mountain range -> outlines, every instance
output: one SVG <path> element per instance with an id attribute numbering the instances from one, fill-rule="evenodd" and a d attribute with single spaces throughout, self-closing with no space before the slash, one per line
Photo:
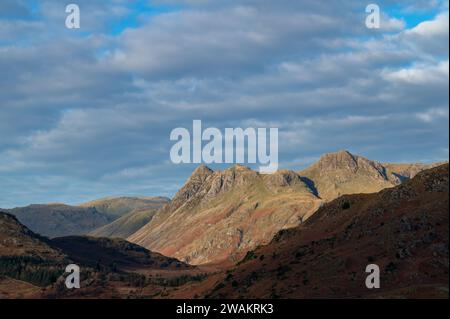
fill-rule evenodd
<path id="1" fill-rule="evenodd" d="M 151 218 L 153 212 L 160 208 L 170 200 L 163 197 L 135 198 L 137 197 L 120 197 L 118 198 L 107 198 L 81 204 L 77 206 L 71 206 L 63 204 L 48 204 L 32 205 L 10 209 L 2 209 L 2 211 L 11 213 L 17 217 L 19 221 L 37 233 L 44 236 L 53 237 L 88 234 L 92 231 L 98 230 L 96 234 L 103 235 L 100 228 L 113 222 L 117 219 L 131 213 L 136 210 L 145 210 L 147 215 L 140 219 L 136 225 L 128 225 L 129 229 L 136 231 L 142 226 L 143 221 L 148 222 Z M 133 224 L 133 220 L 128 223 Z"/>
<path id="2" fill-rule="evenodd" d="M 241 259 L 247 251 L 268 243 L 279 230 L 295 227 L 306 221 L 323 204 L 345 194 L 370 193 L 398 185 L 414 176 L 417 172 L 438 165 L 404 164 L 384 164 L 351 154 L 347 150 L 323 155 L 316 163 L 302 171 L 280 170 L 273 174 L 263 175 L 239 165 L 223 171 L 215 172 L 205 166 L 198 167 L 169 204 L 155 214 L 151 221 L 128 238 L 128 240 L 165 255 L 174 257 L 191 264 L 226 263 L 232 264 Z"/>
<path id="3" fill-rule="evenodd" d="M 448 164 L 384 164 L 344 151 L 324 155 L 315 163 L 302 171 L 282 170 L 272 174 L 261 174 L 239 164 L 222 171 L 215 171 L 203 165 L 196 169 L 172 200 L 163 197 L 143 198 L 108 198 L 73 206 L 60 204 L 36 205 L 0 212 L 0 297 L 13 298 L 273 298 L 448 297 Z M 68 290 L 64 287 L 65 265 L 75 262 L 83 267 L 82 289 Z M 380 266 L 383 289 L 371 291 L 364 286 L 365 266 L 374 263 Z"/>

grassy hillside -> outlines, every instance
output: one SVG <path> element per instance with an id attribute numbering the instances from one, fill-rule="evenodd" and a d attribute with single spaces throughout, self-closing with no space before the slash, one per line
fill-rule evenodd
<path id="1" fill-rule="evenodd" d="M 141 209 L 135 209 L 121 217 L 117 219 L 111 223 L 103 226 L 89 233 L 89 235 L 96 237 L 123 238 L 127 238 L 149 222 L 157 211 L 157 209 L 139 208 Z"/>
<path id="2" fill-rule="evenodd" d="M 165 197 L 114 197 L 110 198 L 105 198 L 92 201 L 80 204 L 79 207 L 92 207 L 96 208 L 98 212 L 113 216 L 117 218 L 129 213 L 134 210 L 142 208 L 151 209 L 158 209 L 169 202 L 169 199 Z"/>

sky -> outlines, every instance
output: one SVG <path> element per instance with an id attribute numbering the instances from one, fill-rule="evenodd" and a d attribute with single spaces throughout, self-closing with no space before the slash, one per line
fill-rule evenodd
<path id="1" fill-rule="evenodd" d="M 68 3 L 58 0 L 1 0 L 0 5 L 0 207 L 7 208 L 35 203 L 60 202 L 74 204 L 106 196 L 173 196 L 195 168 L 195 164 L 173 164 L 170 159 L 170 132 L 177 127 L 191 128 L 193 120 L 200 119 L 205 127 L 279 127 L 279 167 L 297 170 L 308 166 L 325 153 L 344 149 L 380 162 L 431 162 L 449 160 L 449 66 L 448 1 L 440 0 L 373 0 L 381 9 L 381 29 L 368 29 L 365 24 L 367 3 L 360 0 L 276 0 L 186 0 L 124 1 L 72 0 L 81 10 L 81 29 L 67 29 L 65 7 Z"/>

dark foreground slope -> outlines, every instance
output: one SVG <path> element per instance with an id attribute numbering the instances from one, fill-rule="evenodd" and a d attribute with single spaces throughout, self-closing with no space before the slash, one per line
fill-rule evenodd
<path id="1" fill-rule="evenodd" d="M 199 278 L 195 269 L 173 258 L 166 257 L 121 239 L 115 239 L 75 236 L 50 239 L 41 236 L 33 232 L 19 222 L 17 218 L 11 214 L 0 212 L 0 298 L 126 298 L 131 296 L 142 297 L 153 296 L 162 293 L 168 285 L 174 286 Z M 73 263 L 77 264 L 81 270 L 81 289 L 70 290 L 65 287 L 66 266 Z M 147 286 L 147 291 L 142 291 L 143 286 Z"/>
<path id="2" fill-rule="evenodd" d="M 448 247 L 449 231 L 448 180 L 448 164 L 422 172 L 404 184 L 372 194 L 348 195 L 339 198 L 327 204 L 303 224 L 293 229 L 281 231 L 270 244 L 247 254 L 246 258 L 210 291 L 206 295 L 207 297 L 244 298 L 309 298 L 394 297 L 441 297 L 448 298 Z M 368 290 L 365 285 L 366 274 L 365 269 L 368 264 L 378 264 L 381 272 L 381 289 Z"/>
<path id="3" fill-rule="evenodd" d="M 57 248 L 52 247 L 49 240 L 34 233 L 20 223 L 15 216 L 5 213 L 0 212 L 0 298 L 7 298 L 28 297 L 39 292 L 39 287 L 44 287 L 56 281 L 59 276 L 64 272 L 65 265 L 69 264 L 67 256 Z"/>
<path id="4" fill-rule="evenodd" d="M 99 270 L 104 269 L 111 271 L 123 271 L 141 268 L 145 267 L 159 269 L 184 269 L 188 266 L 173 258 L 166 257 L 160 254 L 152 252 L 142 247 L 122 239 L 97 238 L 91 237 L 71 236 L 67 237 L 56 238 L 51 241 L 52 246 L 58 248 L 69 256 L 69 258 L 78 264 L 87 267 L 91 267 Z"/>
<path id="5" fill-rule="evenodd" d="M 20 207 L 4 211 L 16 216 L 21 223 L 40 235 L 48 237 L 54 237 L 74 235 L 83 235 L 97 228 L 107 224 L 113 221 L 115 217 L 100 212 L 94 207 L 86 207 L 71 206 L 63 204 L 53 204 L 37 205 L 33 204 L 25 207 Z"/>

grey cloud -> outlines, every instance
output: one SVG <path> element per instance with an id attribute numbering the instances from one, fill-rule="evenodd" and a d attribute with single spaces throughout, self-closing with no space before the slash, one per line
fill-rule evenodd
<path id="1" fill-rule="evenodd" d="M 294 1 L 196 2 L 175 12 L 160 14 L 145 20 L 140 27 L 128 30 L 117 36 L 103 33 L 109 21 L 125 14 L 126 7 L 123 1 L 117 1 L 106 7 L 103 3 L 83 1 L 79 3 L 95 13 L 86 22 L 91 35 L 84 37 L 58 29 L 37 35 L 37 39 L 24 46 L 0 45 L 0 187 L 4 190 L 0 196 L 0 207 L 44 201 L 64 201 L 72 203 L 106 195 L 172 195 L 195 165 L 175 166 L 169 162 L 169 132 L 176 127 L 191 127 L 193 119 L 203 119 L 204 125 L 221 128 L 274 125 L 280 128 L 280 158 L 283 165 L 297 169 L 308 164 L 322 153 L 343 148 L 377 159 L 391 161 L 440 160 L 448 157 L 448 113 L 441 111 L 448 103 L 448 49 L 444 49 L 441 26 L 449 21 L 445 13 L 428 23 L 432 28 L 406 30 L 390 29 L 388 34 L 368 31 L 364 26 L 364 9 L 358 1 L 340 2 Z M 48 11 L 44 19 L 35 23 L 59 25 L 59 4 L 47 0 Z"/>

